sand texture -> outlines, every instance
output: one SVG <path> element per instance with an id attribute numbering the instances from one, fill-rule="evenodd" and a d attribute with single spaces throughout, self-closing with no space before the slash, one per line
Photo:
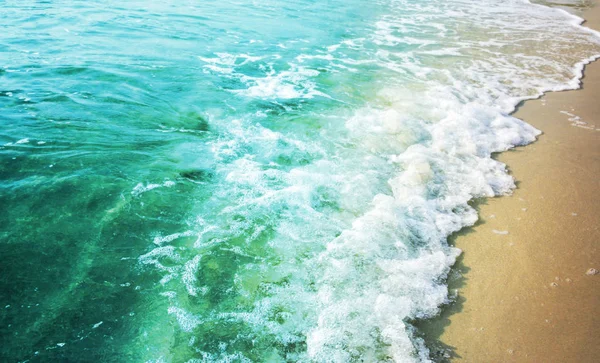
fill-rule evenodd
<path id="1" fill-rule="evenodd" d="M 476 225 L 454 236 L 451 242 L 464 251 L 449 279 L 450 290 L 457 293 L 456 302 L 444 309 L 440 318 L 420 324 L 432 343 L 434 354 L 440 360 L 475 362 L 600 362 L 600 275 L 594 269 L 600 270 L 600 256 L 598 248 L 600 241 L 600 61 L 586 67 L 582 90 L 550 93 L 540 99 L 526 102 L 515 115 L 543 131 L 537 142 L 498 155 L 498 159 L 506 164 L 517 181 L 517 188 L 512 196 L 475 201 L 482 218 Z M 600 5 L 582 14 L 588 21 L 585 25 L 600 29 Z"/>

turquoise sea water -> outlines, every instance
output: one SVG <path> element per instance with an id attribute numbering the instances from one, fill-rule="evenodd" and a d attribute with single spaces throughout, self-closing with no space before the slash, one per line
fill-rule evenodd
<path id="1" fill-rule="evenodd" d="M 518 102 L 547 90 L 577 88 L 582 62 L 600 53 L 600 38 L 567 12 L 516 0 L 429 0 L 225 1 L 3 1 L 0 6 L 0 360 L 4 362 L 291 362 L 428 361 L 428 351 L 411 322 L 438 314 L 440 305 L 449 301 L 445 278 L 459 251 L 446 244 L 447 235 L 477 221 L 476 211 L 466 203 L 473 198 L 509 193 L 514 185 L 504 166 L 490 157 L 491 153 L 533 141 L 540 132 L 509 115 Z"/>

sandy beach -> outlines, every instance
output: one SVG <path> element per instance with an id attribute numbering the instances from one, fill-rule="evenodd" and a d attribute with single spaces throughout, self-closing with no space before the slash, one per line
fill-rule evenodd
<path id="1" fill-rule="evenodd" d="M 512 196 L 475 201 L 481 217 L 476 225 L 453 236 L 452 243 L 464 251 L 448 280 L 452 295 L 457 293 L 456 302 L 445 308 L 439 318 L 419 325 L 428 333 L 426 337 L 431 343 L 433 355 L 441 361 L 492 362 L 594 362 L 600 361 L 600 274 L 593 273 L 600 268 L 599 244 L 600 239 L 600 103 L 600 62 L 586 66 L 582 90 L 549 93 L 540 99 L 526 102 L 514 114 L 544 132 L 536 142 L 498 155 L 498 159 L 505 163 L 517 182 L 517 188 Z M 582 13 L 588 27 L 600 29 L 600 5 Z"/>
<path id="2" fill-rule="evenodd" d="M 593 0 L 387 0 L 151 1 L 23 1 L 5 1 L 0 8 L 0 207 L 0 362 L 415 362 L 453 359 L 474 362 L 598 362 L 600 262 L 595 245 L 599 238 L 600 112 L 600 61 L 588 68 L 584 91 L 556 93 L 524 105 L 545 90 L 579 89 L 581 72 L 573 72 L 575 63 L 600 55 L 600 34 L 582 26 L 573 11 L 600 25 L 599 9 L 583 14 Z M 517 145 L 532 145 L 498 154 Z"/>

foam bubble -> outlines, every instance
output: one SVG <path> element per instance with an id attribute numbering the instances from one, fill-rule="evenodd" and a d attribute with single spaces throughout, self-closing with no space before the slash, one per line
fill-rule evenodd
<path id="1" fill-rule="evenodd" d="M 366 85 L 356 84 L 362 99 L 343 109 L 323 110 L 315 106 L 316 121 L 309 128 L 300 107 L 289 114 L 255 109 L 220 121 L 219 135 L 205 146 L 218 186 L 180 233 L 158 234 L 151 251 L 139 258 L 141 264 L 158 268 L 170 305 L 169 311 L 184 332 L 199 338 L 189 344 L 212 338 L 209 326 L 223 327 L 211 351 L 199 350 L 205 360 L 247 359 L 244 353 L 257 354 L 257 360 L 326 361 L 429 361 L 427 349 L 410 322 L 435 316 L 442 305 L 451 301 L 445 280 L 460 251 L 446 243 L 449 235 L 478 221 L 477 211 L 468 204 L 472 199 L 511 193 L 515 185 L 504 164 L 492 158 L 492 154 L 534 141 L 541 132 L 510 115 L 518 103 L 548 91 L 578 86 L 582 64 L 600 51 L 597 33 L 581 29 L 580 20 L 560 11 L 532 5 L 523 1 L 486 1 L 469 4 L 455 1 L 414 2 L 389 0 L 387 11 L 372 26 L 373 33 L 310 52 L 306 49 L 283 65 L 274 65 L 275 55 L 260 57 L 219 53 L 213 58 L 201 58 L 206 71 L 237 82 L 235 89 L 228 89 L 245 101 L 257 102 L 327 97 L 322 79 L 333 82 L 311 66 L 323 64 L 328 70 L 347 64 L 346 83 L 356 80 L 349 67 L 372 79 Z M 177 238 L 197 236 L 193 246 L 174 247 Z M 164 184 L 140 184 L 134 191 L 141 193 Z M 237 350 L 241 341 L 254 346 L 251 353 Z M 492 230 L 503 236 L 509 231 Z M 241 65 L 253 65 L 250 72 Z"/>
<path id="2" fill-rule="evenodd" d="M 184 332 L 192 332 L 196 327 L 202 323 L 201 319 L 188 312 L 181 308 L 172 306 L 168 308 L 168 313 L 175 316 L 180 327 Z"/>
<path id="3" fill-rule="evenodd" d="M 302 67 L 298 67 L 288 71 L 284 71 L 277 73 L 272 69 L 265 77 L 256 77 L 244 76 L 240 78 L 249 88 L 241 90 L 234 90 L 235 93 L 248 97 L 267 99 L 273 98 L 280 99 L 311 98 L 318 96 L 328 97 L 316 89 L 316 83 L 310 80 L 310 78 L 317 76 L 320 72 Z"/>
<path id="4" fill-rule="evenodd" d="M 160 184 L 153 183 L 149 183 L 144 185 L 143 183 L 139 183 L 135 186 L 131 192 L 132 196 L 138 196 L 144 193 L 157 188 L 163 187 L 167 187 L 169 188 L 175 185 L 175 182 L 171 181 L 165 181 L 164 183 Z"/>

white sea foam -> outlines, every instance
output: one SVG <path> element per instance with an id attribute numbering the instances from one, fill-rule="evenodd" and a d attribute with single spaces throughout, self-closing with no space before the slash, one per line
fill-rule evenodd
<path id="1" fill-rule="evenodd" d="M 301 99 L 327 95 L 318 83 L 319 71 L 309 68 L 311 62 L 377 67 L 376 90 L 364 106 L 322 115 L 318 134 L 273 131 L 257 122 L 256 112 L 222 121 L 223 131 L 208 147 L 221 185 L 208 204 L 212 207 L 190 230 L 155 238 L 154 250 L 140 257 L 140 262 L 162 271 L 165 290 L 171 291 L 169 314 L 173 315 L 184 333 L 199 333 L 204 323 L 242 323 L 250 337 L 267 337 L 274 345 L 290 347 L 306 343 L 306 351 L 286 353 L 288 360 L 325 362 L 370 361 L 429 361 L 428 352 L 412 325 L 412 320 L 433 317 L 449 299 L 445 278 L 460 251 L 446 244 L 449 235 L 478 221 L 476 210 L 468 204 L 473 198 L 509 194 L 515 185 L 504 164 L 492 158 L 492 154 L 532 142 L 541 132 L 510 115 L 520 101 L 541 96 L 542 92 L 579 87 L 582 67 L 600 52 L 598 34 L 580 27 L 581 18 L 519 0 L 470 2 L 454 1 L 421 2 L 390 0 L 390 9 L 374 26 L 370 37 L 348 40 L 327 48 L 328 53 L 306 54 L 295 58 L 286 70 L 277 70 L 264 58 L 217 53 L 217 58 L 202 58 L 206 70 L 241 82 L 245 87 L 230 92 L 250 100 Z M 188 297 L 201 298 L 211 293 L 209 284 L 229 284 L 224 303 L 201 313 L 182 309 Z M 235 275 L 226 281 L 203 281 L 198 277 L 212 258 L 212 269 L 229 268 L 235 260 Z M 244 74 L 237 65 L 264 61 L 262 76 Z M 202 352 L 206 361 L 217 361 L 225 357 L 246 357 L 240 352 Z M 179 237 L 197 235 L 197 242 L 186 248 L 167 245 Z M 361 50 L 360 56 L 343 58 L 341 52 Z M 140 184 L 139 192 L 154 186 Z M 216 254 L 230 256 L 218 261 Z"/>
<path id="2" fill-rule="evenodd" d="M 168 308 L 168 313 L 175 316 L 181 328 L 184 332 L 192 332 L 195 327 L 202 323 L 201 319 L 188 312 L 181 308 L 173 307 Z"/>
<path id="3" fill-rule="evenodd" d="M 144 193 L 157 188 L 164 187 L 171 187 L 175 185 L 175 182 L 171 181 L 165 181 L 164 183 L 160 184 L 153 183 L 149 183 L 145 185 L 143 183 L 139 183 L 135 186 L 131 192 L 132 196 L 138 196 Z"/>
<path id="4" fill-rule="evenodd" d="M 271 98 L 285 99 L 302 98 L 312 98 L 316 96 L 327 96 L 316 89 L 316 83 L 310 79 L 316 76 L 320 73 L 314 70 L 299 67 L 289 71 L 285 71 L 277 73 L 272 70 L 264 77 L 259 77 L 241 76 L 240 78 L 248 87 L 247 89 L 234 91 L 235 93 L 249 97 L 262 98 L 266 99 Z"/>
<path id="5" fill-rule="evenodd" d="M 158 236 L 154 237 L 153 243 L 160 246 L 164 244 L 169 243 L 173 241 L 182 237 L 187 237 L 196 235 L 197 234 L 193 231 L 185 231 L 185 232 L 170 234 L 172 235 L 162 236 Z"/>

